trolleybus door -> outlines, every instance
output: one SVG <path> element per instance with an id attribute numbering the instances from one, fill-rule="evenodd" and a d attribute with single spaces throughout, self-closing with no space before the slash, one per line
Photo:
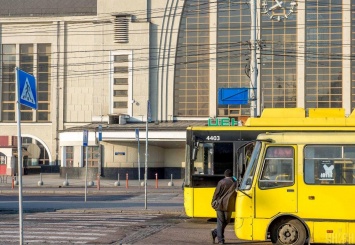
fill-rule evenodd
<path id="1" fill-rule="evenodd" d="M 292 146 L 271 146 L 266 148 L 265 155 L 263 159 L 263 163 L 260 169 L 260 173 L 258 176 L 258 181 L 255 187 L 255 214 L 256 218 L 270 218 L 280 213 L 286 212 L 287 213 L 295 213 L 297 210 L 297 185 L 295 175 L 295 164 L 296 148 Z"/>

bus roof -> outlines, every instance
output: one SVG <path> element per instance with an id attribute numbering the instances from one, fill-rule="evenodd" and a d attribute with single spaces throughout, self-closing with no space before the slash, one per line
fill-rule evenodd
<path id="1" fill-rule="evenodd" d="M 315 108 L 306 110 L 302 108 L 268 108 L 263 110 L 262 115 L 257 118 L 248 118 L 243 126 L 198 126 L 188 127 L 188 130 L 212 130 L 210 131 L 219 130 L 223 131 L 226 130 L 249 130 L 246 128 L 253 128 L 252 130 L 277 127 L 278 131 L 280 127 L 290 130 L 290 127 L 296 127 L 291 130 L 301 130 L 305 128 L 317 128 L 317 130 L 323 130 L 328 131 L 327 127 L 346 127 L 355 127 L 355 110 L 348 116 L 345 115 L 345 109 L 341 108 Z"/>
<path id="2" fill-rule="evenodd" d="M 245 126 L 251 127 L 260 126 L 291 126 L 289 127 L 300 126 L 316 127 L 327 126 L 332 126 L 336 127 L 341 126 L 355 126 L 355 114 L 354 112 L 348 117 L 345 116 L 345 110 L 342 108 L 324 108 L 308 109 L 308 116 L 306 116 L 306 110 L 302 108 L 274 108 L 270 109 L 264 109 L 264 110 L 260 118 L 250 118 L 246 121 Z"/>
<path id="3" fill-rule="evenodd" d="M 355 131 L 350 132 L 293 132 L 271 133 L 263 133 L 258 135 L 257 140 L 265 141 L 269 141 L 275 144 L 330 144 L 328 143 L 335 144 L 355 144 L 354 137 L 355 139 Z"/>

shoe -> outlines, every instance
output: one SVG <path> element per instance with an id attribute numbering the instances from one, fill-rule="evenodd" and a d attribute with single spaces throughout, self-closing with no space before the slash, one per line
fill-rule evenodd
<path id="1" fill-rule="evenodd" d="M 212 229 L 210 235 L 211 239 L 213 244 L 215 244 L 215 240 L 216 236 L 214 233 L 214 229 Z"/>
<path id="2" fill-rule="evenodd" d="M 218 244 L 225 244 L 224 240 L 220 241 L 219 240 Z"/>

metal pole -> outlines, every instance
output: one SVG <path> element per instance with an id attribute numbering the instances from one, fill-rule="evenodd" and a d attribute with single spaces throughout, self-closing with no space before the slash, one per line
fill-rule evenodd
<path id="1" fill-rule="evenodd" d="M 22 150 L 21 129 L 21 114 L 20 110 L 19 95 L 18 74 L 18 68 L 15 68 L 16 84 L 17 89 L 16 87 L 17 94 L 16 92 L 17 98 L 17 140 L 18 148 L 17 146 L 18 152 L 18 170 L 19 190 L 19 231 L 20 235 L 19 239 L 20 241 L 20 245 L 24 244 L 23 243 L 23 217 L 22 196 Z"/>
<path id="2" fill-rule="evenodd" d="M 250 73 L 250 77 L 251 81 L 250 86 L 250 117 L 254 117 L 258 116 L 258 100 L 259 100 L 258 96 L 258 92 L 259 88 L 257 86 L 258 69 L 257 65 L 256 50 L 256 25 L 257 17 L 256 19 L 257 11 L 257 5 L 256 0 L 251 0 L 250 2 L 251 14 L 251 37 L 250 41 L 251 47 Z"/>
<path id="3" fill-rule="evenodd" d="M 99 153 L 98 162 L 98 176 L 101 176 L 101 167 L 102 163 L 101 156 L 101 148 L 102 150 L 101 145 L 99 141 L 98 145 L 99 144 L 98 146 L 99 150 L 98 148 Z"/>
<path id="4" fill-rule="evenodd" d="M 138 137 L 138 183 L 140 188 L 140 178 L 141 180 L 140 175 L 140 141 Z"/>
<path id="5" fill-rule="evenodd" d="M 149 99 L 147 102 L 147 110 L 146 127 L 146 140 L 145 157 L 145 177 L 144 175 L 145 181 L 145 209 L 147 209 L 147 170 L 148 154 L 148 125 L 149 109 Z"/>
<path id="6" fill-rule="evenodd" d="M 87 181 L 88 165 L 88 146 L 86 146 L 86 156 L 85 160 L 86 158 L 86 162 L 85 166 L 86 164 L 85 177 L 85 203 L 87 200 Z"/>
<path id="7" fill-rule="evenodd" d="M 101 176 L 102 160 L 102 147 L 101 143 L 102 139 L 102 125 L 99 125 L 98 128 L 98 149 L 99 153 L 98 164 L 98 175 Z"/>

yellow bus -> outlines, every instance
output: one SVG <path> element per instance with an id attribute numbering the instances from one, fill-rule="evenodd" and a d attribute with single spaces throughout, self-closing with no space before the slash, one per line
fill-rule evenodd
<path id="1" fill-rule="evenodd" d="M 212 209 L 211 204 L 212 196 L 218 181 L 223 178 L 224 170 L 228 168 L 233 170 L 234 176 L 240 180 L 245 170 L 249 158 L 248 153 L 253 146 L 253 143 L 248 144 L 248 142 L 255 140 L 259 134 L 267 132 L 298 132 L 317 131 L 321 132 L 355 130 L 355 116 L 346 117 L 344 109 L 308 109 L 307 111 L 301 108 L 283 109 L 264 109 L 260 118 L 249 118 L 242 127 L 239 123 L 233 119 L 224 118 L 212 120 L 207 126 L 202 126 L 188 127 L 186 135 L 186 156 L 184 190 L 184 206 L 186 215 L 190 217 L 196 217 L 211 218 L 216 217 L 216 212 Z M 241 147 L 246 144 L 246 147 Z"/>
<path id="2" fill-rule="evenodd" d="M 266 133 L 258 135 L 250 161 L 238 190 L 234 225 L 236 236 L 240 239 L 256 241 L 269 240 L 274 244 L 285 244 L 302 245 L 306 243 L 355 244 L 355 211 L 354 207 L 355 181 L 355 130 L 353 126 L 355 122 L 355 117 L 332 121 L 339 124 L 337 129 L 326 129 L 322 132 L 300 132 Z"/>

